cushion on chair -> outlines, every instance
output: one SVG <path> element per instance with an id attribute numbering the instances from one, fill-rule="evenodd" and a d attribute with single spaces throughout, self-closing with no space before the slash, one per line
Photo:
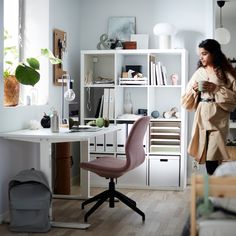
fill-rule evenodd
<path id="1" fill-rule="evenodd" d="M 235 176 L 236 174 L 236 161 L 232 161 L 221 165 L 215 170 L 214 175 L 217 176 Z M 221 207 L 232 212 L 235 212 L 236 214 L 236 199 L 234 198 L 222 198 L 212 197 L 212 200 L 213 204 L 219 207 Z"/>
<path id="2" fill-rule="evenodd" d="M 124 160 L 112 157 L 106 157 L 108 156 L 104 157 L 100 157 L 96 159 L 89 162 L 84 162 L 80 164 L 80 168 L 81 167 L 87 170 L 92 171 L 102 177 L 109 178 L 117 178 L 123 175 L 126 171 L 126 160 Z"/>

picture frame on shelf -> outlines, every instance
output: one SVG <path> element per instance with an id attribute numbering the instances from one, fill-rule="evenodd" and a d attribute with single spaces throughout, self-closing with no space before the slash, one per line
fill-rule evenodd
<path id="1" fill-rule="evenodd" d="M 131 40 L 130 39 L 131 34 L 135 34 L 136 21 L 135 17 L 129 16 L 127 17 L 109 17 L 108 22 L 108 38 L 111 39 L 115 39 L 123 41 L 121 42 L 127 41 Z"/>

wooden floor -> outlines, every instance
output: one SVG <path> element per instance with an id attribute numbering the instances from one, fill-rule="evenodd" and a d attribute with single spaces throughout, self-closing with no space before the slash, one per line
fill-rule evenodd
<path id="1" fill-rule="evenodd" d="M 180 236 L 182 231 L 183 226 L 189 214 L 190 190 L 188 187 L 185 191 L 169 191 L 147 190 L 142 190 L 120 189 L 119 190 L 136 201 L 139 208 L 145 212 L 146 218 L 145 222 L 143 224 L 141 216 L 120 202 L 117 202 L 115 208 L 109 208 L 107 203 L 103 204 L 96 212 L 91 215 L 87 222 L 91 224 L 90 229 L 84 230 L 67 229 L 57 228 L 53 228 L 47 233 L 42 234 L 32 233 L 13 233 L 8 230 L 8 225 L 4 224 L 0 225 L 0 236 L 37 236 L 41 235 L 50 236 Z M 81 210 L 81 201 L 75 200 L 53 200 L 53 203 L 56 209 L 54 213 L 55 219 L 57 221 L 64 221 L 83 222 L 83 215 L 90 206 L 89 204 L 84 210 Z M 100 188 L 92 189 L 93 195 L 104 190 Z"/>

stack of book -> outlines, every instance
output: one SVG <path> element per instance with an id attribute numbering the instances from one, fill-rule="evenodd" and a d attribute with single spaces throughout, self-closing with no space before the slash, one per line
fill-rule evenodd
<path id="1" fill-rule="evenodd" d="M 161 62 L 156 60 L 156 57 L 152 56 L 150 56 L 150 67 L 149 65 L 150 71 L 150 77 L 149 75 L 150 81 L 150 85 L 168 85 L 167 80 L 167 73 L 166 68 Z"/>

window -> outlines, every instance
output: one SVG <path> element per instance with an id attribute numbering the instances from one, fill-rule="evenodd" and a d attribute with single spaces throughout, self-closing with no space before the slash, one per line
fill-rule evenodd
<path id="1" fill-rule="evenodd" d="M 49 0 L 34 1 L 20 0 L 4 0 L 4 34 L 7 38 L 4 42 L 4 47 L 5 51 L 9 45 L 12 49 L 11 53 L 7 53 L 10 55 L 4 55 L 4 72 L 9 68 L 10 73 L 14 73 L 17 64 L 21 61 L 25 61 L 25 58 L 32 57 L 39 57 L 41 48 L 49 48 Z M 37 58 L 40 62 L 40 73 L 41 77 L 39 82 L 34 86 L 34 90 L 31 86 L 20 85 L 20 100 L 19 105 L 29 105 L 29 100 L 32 102 L 32 98 L 30 100 L 31 92 L 36 90 L 38 95 L 36 100 L 35 105 L 44 105 L 48 103 L 49 83 L 49 61 L 43 58 Z M 12 61 L 12 65 L 7 62 Z"/>
<path id="2" fill-rule="evenodd" d="M 6 62 L 4 65 L 4 71 L 8 69 L 10 74 L 11 72 L 11 62 L 14 64 L 18 63 L 19 59 L 19 13 L 19 0 L 4 0 L 4 52 L 4 61 Z"/>

